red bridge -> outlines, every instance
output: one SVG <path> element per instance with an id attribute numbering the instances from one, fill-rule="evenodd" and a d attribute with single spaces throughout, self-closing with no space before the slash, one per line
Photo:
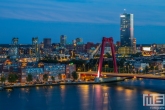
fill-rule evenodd
<path id="1" fill-rule="evenodd" d="M 141 78 L 152 79 L 156 79 L 165 80 L 165 76 L 159 76 L 151 74 L 144 74 L 146 75 L 138 74 L 132 74 L 122 73 L 118 73 L 117 64 L 115 56 L 115 51 L 113 42 L 113 38 L 111 37 L 109 38 L 103 37 L 101 47 L 101 53 L 99 61 L 98 69 L 97 73 L 95 72 L 78 72 L 81 74 L 88 75 L 97 76 L 97 78 L 98 78 L 104 75 L 104 76 L 106 75 L 108 77 L 124 77 L 137 78 Z M 111 47 L 112 56 L 113 60 L 114 73 L 105 73 L 101 74 L 102 66 L 103 58 L 105 43 L 108 42 L 109 42 Z"/>

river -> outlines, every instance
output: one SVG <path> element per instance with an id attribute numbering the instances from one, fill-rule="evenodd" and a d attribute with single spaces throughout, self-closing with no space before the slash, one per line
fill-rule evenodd
<path id="1" fill-rule="evenodd" d="M 143 106 L 143 94 L 165 94 L 165 80 L 140 79 L 127 79 L 127 80 L 120 82 L 109 83 L 105 84 L 83 85 L 71 85 L 49 86 L 42 87 L 20 88 L 16 88 L 13 90 L 6 90 L 0 91 L 0 110 L 147 110 L 154 109 L 148 106 Z"/>

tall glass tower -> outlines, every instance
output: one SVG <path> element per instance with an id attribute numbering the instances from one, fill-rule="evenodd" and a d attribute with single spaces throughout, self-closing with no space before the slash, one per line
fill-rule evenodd
<path id="1" fill-rule="evenodd" d="M 133 45 L 134 31 L 133 15 L 134 14 L 128 14 L 124 12 L 124 13 L 120 15 L 120 37 L 121 47 L 132 47 Z"/>
<path id="2" fill-rule="evenodd" d="M 65 35 L 61 35 L 60 38 L 60 44 L 61 46 L 65 46 L 66 44 L 67 36 Z"/>

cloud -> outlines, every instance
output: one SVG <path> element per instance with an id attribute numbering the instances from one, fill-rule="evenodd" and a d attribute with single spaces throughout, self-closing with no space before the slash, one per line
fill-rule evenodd
<path id="1" fill-rule="evenodd" d="M 147 1 L 137 0 L 124 0 L 126 1 L 118 0 L 114 1 L 106 0 L 54 0 L 42 0 L 38 1 L 28 0 L 30 1 L 22 0 L 14 0 L 16 1 L 8 0 L 2 0 L 4 1 L 0 1 L 0 17 L 3 18 L 21 19 L 26 20 L 37 20 L 41 21 L 60 22 L 70 22 L 101 23 L 110 23 L 119 24 L 119 14 L 123 12 L 121 11 L 125 8 L 126 8 L 128 12 L 133 13 L 135 16 L 135 24 L 140 25 L 165 25 L 164 19 L 165 19 L 164 4 L 156 1 L 154 0 Z M 163 0 L 159 0 L 159 1 L 164 2 Z"/>

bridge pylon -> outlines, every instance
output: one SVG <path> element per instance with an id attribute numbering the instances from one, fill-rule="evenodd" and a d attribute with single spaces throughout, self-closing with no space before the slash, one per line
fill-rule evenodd
<path id="1" fill-rule="evenodd" d="M 99 62 L 98 69 L 97 77 L 99 78 L 101 75 L 102 67 L 103 59 L 104 51 L 105 43 L 107 42 L 111 43 L 110 44 L 112 55 L 113 61 L 114 73 L 118 73 L 117 66 L 117 64 L 115 54 L 115 50 L 113 42 L 113 38 L 112 37 L 108 38 L 104 37 L 102 38 L 101 51 Z"/>

